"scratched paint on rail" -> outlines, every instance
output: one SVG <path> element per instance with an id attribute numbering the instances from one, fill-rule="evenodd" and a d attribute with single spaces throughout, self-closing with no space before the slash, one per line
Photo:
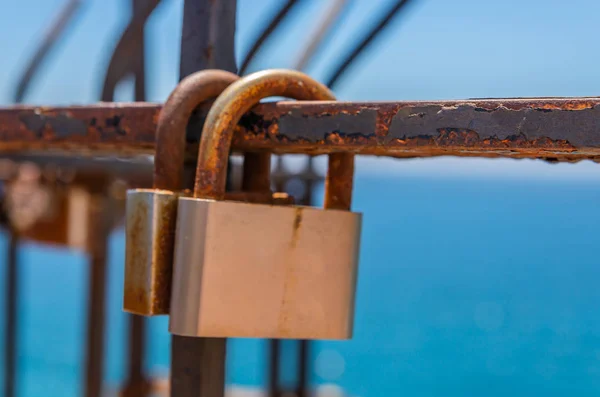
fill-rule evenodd
<path id="1" fill-rule="evenodd" d="M 338 113 L 334 115 L 330 114 L 324 114 L 317 117 L 306 117 L 300 109 L 294 109 L 281 117 L 279 121 L 279 133 L 287 138 L 291 140 L 304 139 L 312 142 L 320 140 L 329 134 L 336 133 L 346 136 L 358 135 L 367 136 L 374 136 L 376 133 L 376 128 L 378 112 L 373 109 L 365 109 L 358 112 L 359 117 L 355 114 Z"/>
<path id="2" fill-rule="evenodd" d="M 293 109 L 279 118 L 277 137 L 292 141 L 297 140 L 315 143 L 334 140 L 332 136 L 340 137 L 347 143 L 363 144 L 364 140 L 375 139 L 379 144 L 393 146 L 449 146 L 528 147 L 541 147 L 571 149 L 598 145 L 600 132 L 600 105 L 570 109 L 534 107 L 514 109 L 503 106 L 497 106 L 491 109 L 481 107 L 476 104 L 463 104 L 446 106 L 425 104 L 418 106 L 397 106 L 390 118 L 390 110 L 383 107 L 377 109 L 365 108 L 353 113 L 324 113 L 317 115 L 308 115 L 299 109 Z M 256 124 L 259 117 L 255 114 L 252 124 Z M 265 120 L 261 120 L 262 125 L 266 124 Z"/>
<path id="3" fill-rule="evenodd" d="M 531 108 L 515 110 L 502 106 L 491 110 L 468 104 L 448 107 L 436 105 L 403 108 L 398 111 L 391 123 L 387 140 L 409 138 L 423 136 L 433 136 L 442 134 L 449 129 L 459 129 L 477 132 L 479 139 L 494 138 L 502 140 L 515 136 L 523 135 L 530 141 L 542 138 L 547 138 L 566 142 L 564 132 L 555 127 L 560 125 L 569 126 L 570 131 L 568 143 L 575 147 L 593 145 L 598 143 L 598 134 L 600 130 L 600 106 L 578 110 Z"/>
<path id="4" fill-rule="evenodd" d="M 60 138 L 64 138 L 72 136 L 85 136 L 87 133 L 87 126 L 84 121 L 70 117 L 67 113 L 60 113 L 54 116 L 45 114 L 38 112 L 33 113 L 24 113 L 19 118 L 26 128 L 34 132 L 37 137 L 42 137 L 44 130 L 48 124 L 53 131 L 55 135 Z"/>

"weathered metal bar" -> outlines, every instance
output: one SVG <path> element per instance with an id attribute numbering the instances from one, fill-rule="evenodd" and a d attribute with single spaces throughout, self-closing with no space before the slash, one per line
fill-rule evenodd
<path id="1" fill-rule="evenodd" d="M 189 0 L 184 2 L 182 35 L 181 40 L 180 79 L 200 70 L 207 69 L 221 69 L 236 73 L 236 67 L 234 46 L 235 38 L 237 0 Z"/>
<path id="2" fill-rule="evenodd" d="M 185 0 L 181 42 L 180 71 L 180 80 L 195 72 L 210 68 L 219 69 L 235 73 L 237 69 L 235 59 L 235 40 L 237 0 Z M 189 338 L 172 334 L 171 353 L 171 365 L 170 396 L 183 397 L 223 397 L 225 384 L 226 338 Z M 197 123 L 199 136 L 203 122 Z M 153 127 L 152 134 L 157 129 Z"/>
<path id="3" fill-rule="evenodd" d="M 126 351 L 126 355 L 129 361 L 127 368 L 127 377 L 126 382 L 121 392 L 122 397 L 143 397 L 149 395 L 152 387 L 151 382 L 144 373 L 145 348 L 146 340 L 146 321 L 145 317 L 129 314 L 128 317 L 129 328 L 127 334 L 127 339 L 128 347 Z"/>
<path id="4" fill-rule="evenodd" d="M 89 217 L 88 223 L 89 227 L 88 234 L 88 249 L 90 260 L 90 266 L 88 278 L 89 296 L 86 313 L 87 317 L 85 368 L 85 388 L 84 397 L 100 397 L 102 393 L 103 377 L 104 351 L 105 313 L 106 268 L 108 241 L 110 230 L 110 209 L 107 204 L 108 199 L 96 191 L 88 214 L 82 214 Z M 98 185 L 103 184 L 98 181 Z"/>
<path id="5" fill-rule="evenodd" d="M 269 354 L 267 362 L 268 384 L 268 388 L 267 397 L 280 397 L 281 393 L 280 386 L 280 365 L 281 345 L 281 341 L 277 339 L 269 339 L 268 350 Z"/>
<path id="6" fill-rule="evenodd" d="M 19 233 L 9 223 L 9 243 L 6 257 L 7 263 L 6 262 L 5 303 L 6 316 L 4 345 L 5 353 L 4 397 L 13 397 L 17 395 L 17 369 L 18 329 L 19 331 L 18 322 L 19 274 L 18 263 Z"/>
<path id="7" fill-rule="evenodd" d="M 270 151 L 276 153 L 299 153 L 322 154 L 338 151 L 348 151 L 358 154 L 404 157 L 427 157 L 443 155 L 486 157 L 545 158 L 561 160 L 597 159 L 600 155 L 600 98 L 547 98 L 543 99 L 481 99 L 454 101 L 358 103 L 346 102 L 285 102 L 261 104 L 245 115 L 238 126 L 233 145 L 236 151 Z M 155 131 L 160 105 L 145 103 L 118 104 L 102 103 L 96 105 L 64 108 L 18 107 L 0 109 L 0 152 L 40 149 L 94 154 L 127 155 L 154 152 Z M 189 145 L 192 156 L 198 145 Z M 200 134 L 199 127 L 192 132 Z"/>
<path id="8" fill-rule="evenodd" d="M 297 396 L 302 397 L 308 397 L 310 394 L 309 385 L 310 387 L 309 372 L 310 368 L 309 367 L 310 363 L 309 356 L 311 344 L 309 340 L 300 340 L 298 348 L 299 349 L 298 356 L 298 373 Z"/>

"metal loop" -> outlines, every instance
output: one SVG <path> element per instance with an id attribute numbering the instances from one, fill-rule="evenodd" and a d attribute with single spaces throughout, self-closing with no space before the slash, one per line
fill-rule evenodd
<path id="1" fill-rule="evenodd" d="M 203 70 L 189 76 L 182 80 L 169 96 L 160 113 L 157 128 L 157 145 L 154 164 L 154 188 L 176 191 L 183 189 L 183 170 L 185 151 L 185 144 L 186 128 L 192 112 L 203 102 L 216 97 L 232 83 L 238 79 L 237 75 L 226 71 L 218 70 Z"/>
<path id="2" fill-rule="evenodd" d="M 218 199 L 223 199 L 225 194 L 225 182 L 227 167 L 227 160 L 235 127 L 243 115 L 262 99 L 273 96 L 280 96 L 303 100 L 335 100 L 334 95 L 329 89 L 301 72 L 289 70 L 269 70 L 255 73 L 241 79 L 224 90 L 214 103 L 206 119 L 200 144 L 196 174 L 194 197 Z M 353 170 L 353 155 L 346 155 L 344 161 L 336 160 L 337 165 Z M 339 157 L 340 153 L 333 156 Z"/>

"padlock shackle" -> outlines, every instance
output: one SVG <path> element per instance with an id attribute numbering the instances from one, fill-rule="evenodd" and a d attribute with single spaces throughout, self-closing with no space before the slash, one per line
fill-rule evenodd
<path id="1" fill-rule="evenodd" d="M 160 112 L 157 126 L 156 149 L 154 161 L 154 177 L 153 188 L 175 191 L 184 189 L 183 182 L 183 171 L 185 156 L 186 128 L 192 112 L 201 104 L 206 101 L 215 98 L 225 90 L 228 86 L 240 77 L 227 71 L 207 69 L 198 72 L 184 78 L 172 92 Z"/>
<path id="2" fill-rule="evenodd" d="M 225 194 L 225 189 L 227 169 L 227 162 L 235 128 L 242 116 L 262 99 L 274 96 L 286 97 L 299 100 L 335 100 L 335 96 L 327 87 L 298 71 L 274 69 L 254 73 L 242 78 L 225 89 L 213 104 L 204 124 L 199 151 L 194 192 L 194 198 L 223 199 Z"/>

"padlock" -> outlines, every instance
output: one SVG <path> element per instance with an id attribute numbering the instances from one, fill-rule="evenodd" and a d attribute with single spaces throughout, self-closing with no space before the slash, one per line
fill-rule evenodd
<path id="1" fill-rule="evenodd" d="M 88 233 L 88 228 L 90 220 L 86 215 L 95 200 L 107 199 L 103 193 L 88 188 L 85 174 L 80 173 L 75 181 L 67 185 L 63 183 L 57 183 L 55 177 L 48 172 L 42 172 L 42 167 L 34 162 L 14 163 L 15 175 L 5 182 L 3 211 L 7 213 L 12 228 L 18 232 L 21 238 L 39 243 L 82 251 L 87 251 L 90 245 Z M 116 224 L 121 214 L 113 212 L 110 222 L 111 229 Z"/>
<path id="2" fill-rule="evenodd" d="M 194 193 L 194 197 L 179 197 L 169 331 L 181 336 L 317 339 L 348 339 L 352 336 L 353 316 L 362 214 L 349 212 L 354 162 L 353 155 L 345 153 L 330 154 L 326 186 L 325 209 L 309 207 L 253 204 L 224 201 L 227 160 L 235 127 L 242 115 L 263 98 L 279 96 L 303 100 L 333 100 L 333 94 L 324 86 L 298 71 L 270 70 L 249 75 L 230 85 L 216 100 L 207 117 L 201 138 Z"/>
<path id="3" fill-rule="evenodd" d="M 123 306 L 125 311 L 148 316 L 168 314 L 172 271 L 174 235 L 177 212 L 177 199 L 183 190 L 183 178 L 185 150 L 185 132 L 188 121 L 194 109 L 203 102 L 216 97 L 230 84 L 239 77 L 226 71 L 205 70 L 189 76 L 183 80 L 171 94 L 160 112 L 157 128 L 157 147 L 154 162 L 154 178 L 153 189 L 132 189 L 127 192 L 126 207 L 126 250 Z"/>
<path id="4" fill-rule="evenodd" d="M 226 71 L 212 70 L 205 70 L 189 76 L 178 85 L 169 97 L 160 113 L 157 128 L 157 147 L 154 162 L 154 189 L 132 189 L 127 192 L 126 209 L 126 252 L 124 286 L 124 311 L 147 316 L 169 314 L 169 309 L 173 256 L 174 236 L 177 212 L 177 199 L 179 195 L 185 194 L 183 180 L 186 126 L 193 110 L 203 102 L 216 97 L 230 84 L 239 77 Z M 273 195 L 269 192 L 238 192 L 229 194 L 228 198 L 238 201 L 284 203 L 289 203 L 290 197 L 283 195 Z"/>

